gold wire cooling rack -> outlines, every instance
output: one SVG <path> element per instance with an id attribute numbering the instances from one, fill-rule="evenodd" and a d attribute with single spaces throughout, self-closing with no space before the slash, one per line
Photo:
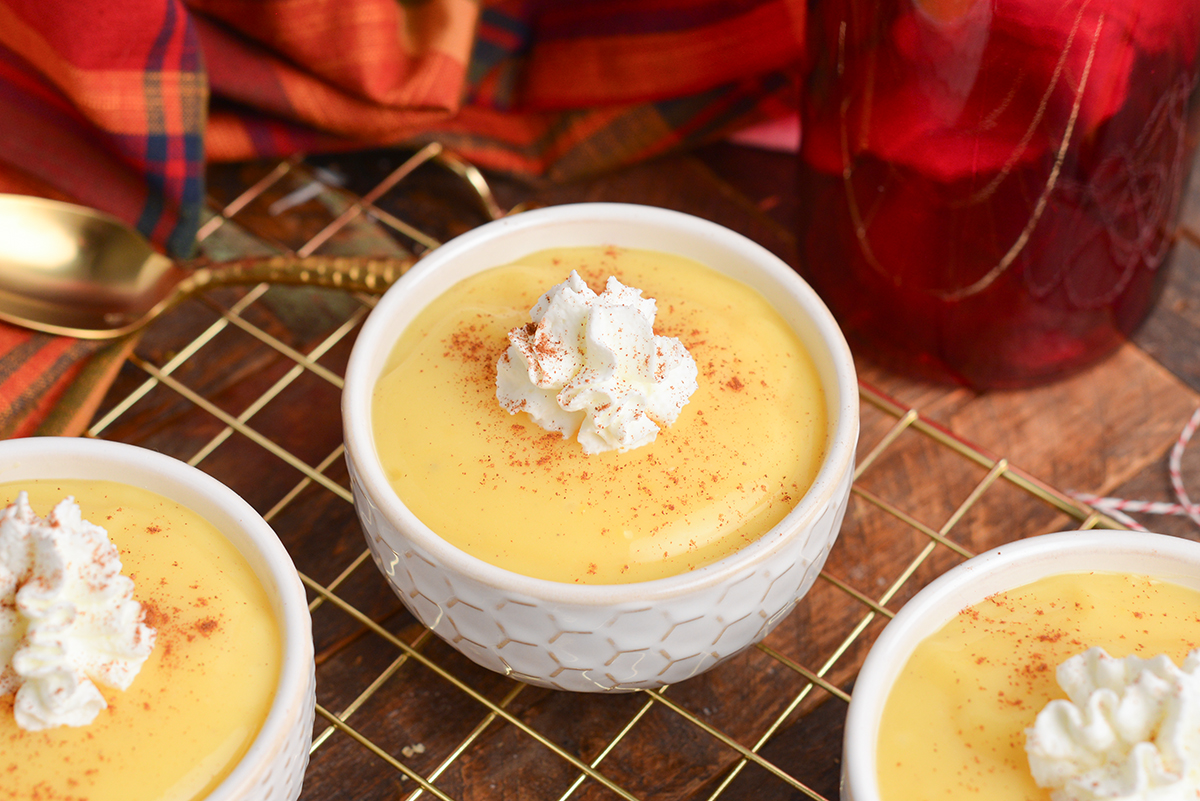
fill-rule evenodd
<path id="1" fill-rule="evenodd" d="M 131 442 L 169 453 L 216 476 L 244 496 L 270 521 L 292 554 L 310 596 L 317 652 L 318 710 L 304 799 L 479 798 L 828 798 L 836 796 L 841 725 L 855 672 L 880 628 L 906 598 L 936 574 L 972 553 L 970 537 L 959 535 L 979 519 L 1002 514 L 1012 521 L 1012 538 L 1055 529 L 1122 526 L 863 384 L 861 388 L 863 431 L 850 514 L 819 583 L 767 641 L 703 676 L 654 692 L 588 698 L 530 687 L 473 666 L 409 617 L 374 569 L 357 525 L 345 473 L 338 406 L 344 365 L 357 328 L 374 304 L 370 296 L 263 284 L 249 289 L 219 289 L 189 300 L 149 328 L 124 367 L 87 434 Z M 331 163 L 295 158 L 271 165 L 242 165 L 212 175 L 212 212 L 200 231 L 201 250 L 212 259 L 280 252 L 417 256 L 458 232 L 504 213 L 480 172 L 435 144 L 405 157 L 378 155 L 378 183 L 358 187 Z M 897 492 L 873 478 L 912 468 L 913 463 L 961 478 L 938 495 Z"/>

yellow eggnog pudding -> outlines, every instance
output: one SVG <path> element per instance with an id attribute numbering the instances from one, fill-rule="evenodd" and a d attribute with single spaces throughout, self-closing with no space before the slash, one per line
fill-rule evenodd
<path id="1" fill-rule="evenodd" d="M 442 538 L 483 560 L 521 574 L 563 582 L 602 584 L 636 582 L 676 574 L 719 560 L 764 535 L 789 512 L 813 482 L 826 449 L 826 401 L 812 361 L 794 333 L 766 299 L 751 288 L 690 259 L 662 253 L 609 247 L 546 250 L 462 280 L 425 308 L 399 339 L 374 390 L 372 420 L 378 455 L 391 485 L 412 512 Z M 587 454 L 578 442 L 537 426 L 526 413 L 511 414 L 497 401 L 497 362 L 509 347 L 508 332 L 530 324 L 530 308 L 574 270 L 598 294 L 611 275 L 657 303 L 653 334 L 677 338 L 695 361 L 697 388 L 672 424 L 663 427 L 649 445 Z"/>
<path id="2" fill-rule="evenodd" d="M 146 623 L 157 629 L 155 647 L 128 689 L 122 691 L 98 685 L 108 705 L 90 724 L 28 731 L 15 724 L 12 695 L 0 698 L 0 799 L 154 801 L 202 799 L 232 770 L 259 732 L 273 700 L 282 660 L 282 639 L 267 594 L 243 557 L 215 527 L 191 510 L 147 490 L 112 482 L 75 480 L 42 480 L 0 485 L 0 506 L 12 503 L 23 489 L 36 513 L 43 516 L 68 495 L 76 498 L 84 519 L 104 528 L 120 553 L 122 573 L 135 581 L 134 597 L 146 609 Z"/>
<path id="3" fill-rule="evenodd" d="M 1139 575 L 1094 572 L 1055 575 L 988 598 L 968 608 L 917 646 L 889 693 L 880 724 L 877 746 L 878 781 L 881 801 L 931 801 L 968 798 L 995 801 L 1048 801 L 1052 794 L 1034 783 L 1026 751 L 1026 733 L 1048 702 L 1066 697 L 1055 677 L 1059 664 L 1096 646 L 1114 657 L 1165 655 L 1180 666 L 1189 652 L 1200 647 L 1200 591 Z"/>

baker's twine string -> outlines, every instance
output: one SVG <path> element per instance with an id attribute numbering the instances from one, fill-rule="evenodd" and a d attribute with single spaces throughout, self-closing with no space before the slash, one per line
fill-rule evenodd
<path id="1" fill-rule="evenodd" d="M 1177 499 L 1176 503 L 1131 500 L 1074 492 L 1069 493 L 1075 498 L 1090 505 L 1135 530 L 1148 531 L 1126 513 L 1132 512 L 1159 515 L 1186 515 L 1200 527 L 1200 505 L 1191 502 L 1183 484 L 1181 466 L 1183 453 L 1200 423 L 1200 409 L 1197 409 L 1182 430 L 1169 455 L 1168 467 L 1171 483 Z"/>

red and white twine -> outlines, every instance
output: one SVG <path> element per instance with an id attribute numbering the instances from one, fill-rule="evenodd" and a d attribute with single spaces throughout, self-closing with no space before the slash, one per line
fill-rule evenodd
<path id="1" fill-rule="evenodd" d="M 1085 493 L 1071 492 L 1072 497 L 1090 505 L 1135 530 L 1144 531 L 1148 530 L 1130 517 L 1128 513 L 1139 513 L 1159 515 L 1187 515 L 1200 527 L 1200 505 L 1191 502 L 1184 486 L 1181 468 L 1183 453 L 1200 423 L 1200 409 L 1197 409 L 1182 430 L 1169 455 L 1168 468 L 1171 483 L 1178 502 L 1143 501 L 1101 496 Z"/>

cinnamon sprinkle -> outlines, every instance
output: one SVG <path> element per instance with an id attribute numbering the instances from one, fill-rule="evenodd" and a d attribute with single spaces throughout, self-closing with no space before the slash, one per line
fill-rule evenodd
<path id="1" fill-rule="evenodd" d="M 674 426 L 662 430 L 652 448 L 651 460 L 637 450 L 585 457 L 571 449 L 559 433 L 543 431 L 523 414 L 511 418 L 496 402 L 495 373 L 497 363 L 507 358 L 509 331 L 517 330 L 530 337 L 532 347 L 542 354 L 558 355 L 563 347 L 530 321 L 513 330 L 512 317 L 481 321 L 475 313 L 464 314 L 432 347 L 448 364 L 424 370 L 467 390 L 462 410 L 484 446 L 464 464 L 459 456 L 450 467 L 471 477 L 465 482 L 480 496 L 493 492 L 524 493 L 541 505 L 545 498 L 568 498 L 579 507 L 582 521 L 597 508 L 629 510 L 614 513 L 639 537 L 663 525 L 664 519 L 676 519 L 697 513 L 728 493 L 737 474 L 745 490 L 774 508 L 789 508 L 805 491 L 794 479 L 748 474 L 743 465 L 757 463 L 759 455 L 753 447 L 738 451 L 728 470 L 722 467 L 725 449 L 704 404 L 728 404 L 751 409 L 747 404 L 770 403 L 778 391 L 791 391 L 785 380 L 766 382 L 759 362 L 739 360 L 726 344 L 710 332 L 696 303 L 665 292 L 654 333 L 678 338 L 693 354 L 701 374 L 701 390 Z M 644 273 L 632 274 L 623 268 L 624 252 L 608 247 L 593 263 L 582 264 L 573 259 L 559 259 L 562 272 L 574 269 L 596 292 L 610 274 L 630 286 L 644 285 Z M 723 525 L 737 527 L 745 516 L 732 512 L 725 515 Z M 636 476 L 631 489 L 614 490 L 615 482 L 628 482 Z M 588 575 L 588 561 L 580 562 L 578 574 Z M 617 524 L 614 540 L 621 540 L 622 527 Z M 744 537 L 729 546 L 741 547 Z"/>

